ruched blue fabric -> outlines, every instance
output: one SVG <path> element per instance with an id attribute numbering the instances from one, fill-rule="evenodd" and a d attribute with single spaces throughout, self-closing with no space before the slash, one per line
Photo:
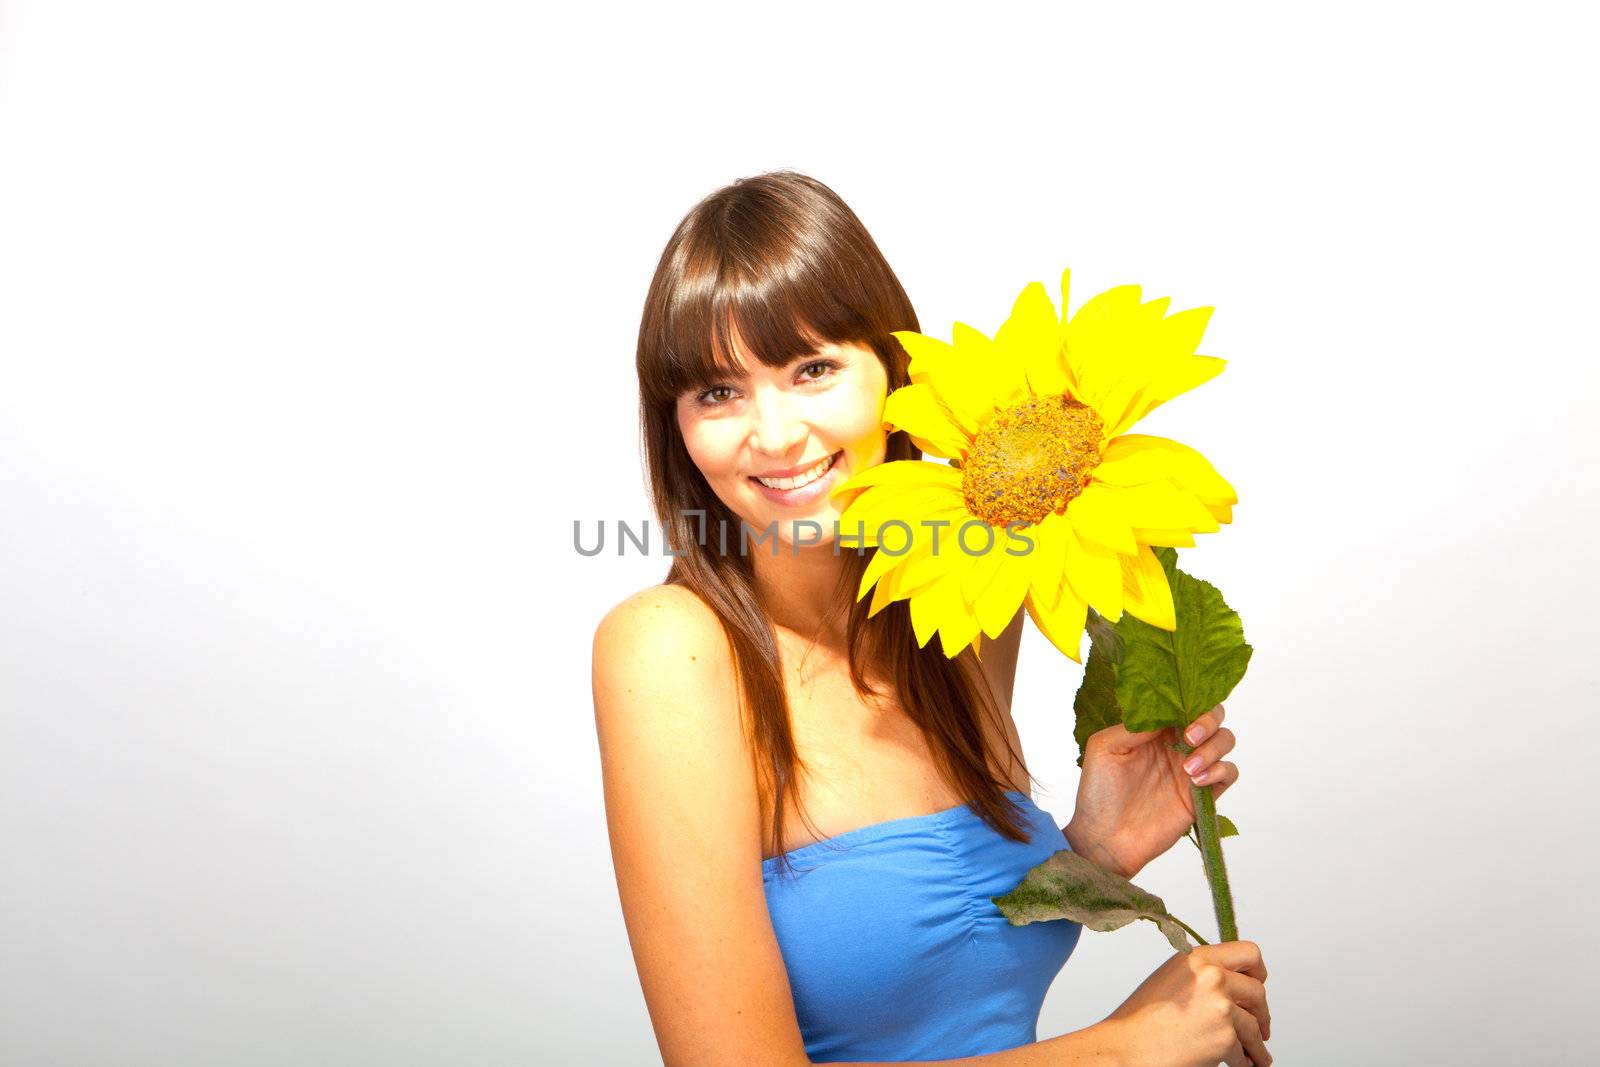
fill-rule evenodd
<path id="1" fill-rule="evenodd" d="M 794 876 L 780 874 L 777 858 L 764 860 L 765 892 L 772 923 L 783 955 L 807 1052 L 813 1062 L 934 1060 L 996 1052 L 1037 1041 L 1037 1020 L 1047 989 L 1076 946 L 1082 925 L 1064 919 L 1012 927 L 992 902 L 1053 853 L 1070 847 L 1053 818 L 1023 793 L 1014 791 L 1032 839 L 1024 845 L 995 833 L 969 806 L 866 826 L 790 852 Z"/>

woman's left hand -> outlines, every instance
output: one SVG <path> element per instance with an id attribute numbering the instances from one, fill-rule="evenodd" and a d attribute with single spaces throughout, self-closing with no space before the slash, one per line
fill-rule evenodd
<path id="1" fill-rule="evenodd" d="M 1226 709 L 1220 704 L 1191 723 L 1185 733 L 1195 752 L 1186 756 L 1177 750 L 1177 728 L 1134 733 L 1117 723 L 1090 736 L 1086 745 L 1074 816 L 1064 831 L 1073 850 L 1129 879 L 1183 836 L 1196 819 L 1190 785 L 1213 786 L 1213 797 L 1218 797 L 1240 777 L 1237 765 L 1220 759 L 1236 746 L 1233 731 L 1220 727 Z"/>

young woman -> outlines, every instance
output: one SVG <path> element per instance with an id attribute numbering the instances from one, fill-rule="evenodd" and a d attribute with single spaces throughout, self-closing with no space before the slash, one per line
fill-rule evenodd
<path id="1" fill-rule="evenodd" d="M 1023 615 L 998 639 L 949 661 L 934 641 L 919 649 L 904 600 L 871 617 L 854 592 L 872 552 L 837 547 L 835 522 L 846 501 L 827 495 L 841 481 L 882 461 L 920 457 L 904 433 L 885 434 L 880 418 L 887 392 L 907 382 L 907 357 L 890 332 L 919 329 L 911 304 L 873 241 L 851 210 L 824 184 L 789 171 L 738 181 L 693 207 L 665 247 L 647 296 L 636 353 L 645 449 L 655 508 L 676 554 L 666 580 L 612 608 L 595 633 L 593 679 L 609 831 L 624 916 L 662 1056 L 673 1067 L 948 1061 L 992 1065 L 1123 1063 L 1151 1067 L 1270 1064 L 1264 964 L 1254 943 L 1233 941 L 1173 956 L 1098 1025 L 1036 1042 L 1039 1006 L 1082 929 L 1065 920 L 1012 928 L 990 902 L 1053 852 L 1069 847 L 1128 877 L 1178 840 L 1194 817 L 1170 731 L 1139 735 L 1114 726 L 1090 738 L 1073 820 L 1064 831 L 1036 806 L 1009 708 Z M 1221 705 L 1199 720 L 1196 779 L 1225 788 L 1238 778 Z"/>

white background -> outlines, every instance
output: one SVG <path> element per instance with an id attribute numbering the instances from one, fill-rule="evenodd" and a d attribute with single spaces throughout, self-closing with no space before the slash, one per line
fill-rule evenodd
<path id="1" fill-rule="evenodd" d="M 0 6 L 0 1063 L 21 1066 L 650 1064 L 657 1056 L 621 922 L 605 836 L 588 671 L 593 626 L 611 605 L 665 575 L 665 557 L 578 556 L 571 524 L 648 517 L 638 453 L 634 344 L 646 284 L 670 229 L 698 198 L 736 177 L 792 166 L 826 181 L 857 210 L 913 297 L 925 332 L 946 337 L 955 318 L 992 332 L 1023 285 L 1074 268 L 1075 304 L 1114 283 L 1217 309 L 1201 351 L 1229 359 L 1226 373 L 1140 424 L 1200 448 L 1240 490 L 1234 523 L 1184 556 L 1240 610 L 1256 656 L 1227 706 L 1243 777 L 1221 804 L 1243 831 L 1227 845 L 1241 928 L 1268 959 L 1276 1057 L 1284 1064 L 1571 1063 L 1591 1057 L 1597 812 L 1584 770 L 1596 757 L 1596 232 L 1592 36 L 1562 5 L 992 5 L 599 6 L 553 13 L 520 3 L 51 3 Z M 1146 925 L 1083 938 L 1045 1004 L 1042 1037 L 1089 1025 L 1113 1010 L 1171 951 Z M 1069 704 L 1079 671 L 1029 630 L 1016 709 L 1043 806 L 1067 821 L 1076 784 Z M 1181 917 L 1214 932 L 1197 854 L 1183 842 L 1139 878 Z"/>

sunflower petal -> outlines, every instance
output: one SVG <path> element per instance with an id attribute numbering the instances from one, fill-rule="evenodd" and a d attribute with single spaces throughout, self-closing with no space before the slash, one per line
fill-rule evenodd
<path id="1" fill-rule="evenodd" d="M 993 414 L 992 387 L 985 373 L 990 361 L 989 340 L 970 328 L 958 324 L 953 345 L 910 331 L 896 331 L 892 333 L 913 356 L 908 370 L 913 384 L 922 384 L 933 388 L 961 428 L 969 437 L 977 434 Z"/>
<path id="2" fill-rule="evenodd" d="M 979 383 L 974 391 L 976 399 L 982 407 L 991 411 L 1018 396 L 1016 391 L 1019 385 L 1025 392 L 1026 382 L 1020 377 L 1021 368 L 1010 367 L 1005 364 L 994 341 L 981 331 L 963 322 L 957 321 L 952 324 L 952 341 L 960 355 L 964 365 Z"/>
<path id="3" fill-rule="evenodd" d="M 1077 386 L 1079 399 L 1094 409 L 1108 428 L 1122 416 L 1132 395 L 1151 378 L 1162 363 L 1156 338 L 1156 324 L 1140 317 L 1139 286 L 1119 286 L 1092 297 L 1062 328 L 1068 367 Z"/>
<path id="4" fill-rule="evenodd" d="M 945 592 L 945 604 L 950 605 L 940 627 L 940 635 L 942 650 L 947 658 L 953 659 L 979 638 L 980 631 L 979 622 L 960 600 L 960 575 L 953 574 L 941 585 Z"/>
<path id="5" fill-rule="evenodd" d="M 1145 320 L 1158 323 L 1164 320 L 1167 307 L 1170 306 L 1170 297 L 1160 297 L 1142 304 L 1138 310 L 1138 315 Z"/>
<path id="6" fill-rule="evenodd" d="M 1028 558 L 1031 565 L 1029 592 L 1044 604 L 1054 607 L 1062 585 L 1068 539 L 1075 538 L 1070 523 L 1063 515 L 1051 513 L 1032 531 L 1036 546 Z"/>
<path id="7" fill-rule="evenodd" d="M 874 554 L 863 573 L 856 598 L 860 600 L 875 581 L 886 580 L 885 576 L 900 573 L 918 564 L 933 553 L 935 529 L 948 530 L 924 525 L 923 521 L 956 523 L 966 516 L 964 508 L 945 512 L 932 512 L 921 515 L 915 523 L 901 518 L 909 532 L 909 537 L 896 533 L 891 536 L 890 542 L 897 550 L 904 543 L 905 549 L 895 554 L 884 551 L 881 546 Z M 867 538 L 874 546 L 879 544 L 878 528 L 873 528 Z M 930 568 L 920 567 L 913 575 L 913 579 L 920 579 Z"/>
<path id="8" fill-rule="evenodd" d="M 1124 434 L 1109 441 L 1103 451 L 1103 462 L 1094 472 L 1096 480 L 1101 480 L 1101 470 L 1108 464 L 1121 461 L 1139 453 L 1151 453 L 1160 456 L 1165 465 L 1162 476 L 1193 495 L 1216 513 L 1212 505 L 1230 505 L 1238 502 L 1238 497 L 1231 484 L 1221 477 L 1201 453 L 1178 442 L 1162 437 L 1133 434 Z"/>
<path id="9" fill-rule="evenodd" d="M 1080 650 L 1087 618 L 1087 607 L 1068 590 L 1063 589 L 1057 602 L 1052 606 L 1044 605 L 1030 593 L 1025 603 L 1028 613 L 1040 630 L 1064 655 L 1078 663 L 1083 663 Z"/>
<path id="10" fill-rule="evenodd" d="M 873 554 L 869 560 L 858 585 L 857 600 L 864 598 L 869 589 L 876 585 L 883 589 L 885 576 L 896 568 L 909 561 L 910 551 L 896 555 L 886 552 L 880 547 Z"/>
<path id="11" fill-rule="evenodd" d="M 990 584 L 1006 557 L 1003 549 L 998 541 L 986 551 L 973 557 L 963 582 L 963 600 L 970 606 L 974 605 L 979 596 Z M 959 544 L 956 551 L 961 551 Z"/>
<path id="12" fill-rule="evenodd" d="M 895 601 L 890 594 L 890 587 L 883 582 L 879 582 L 873 590 L 873 598 L 868 611 L 868 617 L 872 618 Z"/>
<path id="13" fill-rule="evenodd" d="M 1097 546 L 1085 544 L 1070 527 L 1066 533 L 1065 577 L 1074 595 L 1093 607 L 1110 621 L 1119 619 L 1124 609 L 1122 589 L 1123 577 L 1118 555 Z"/>
<path id="14" fill-rule="evenodd" d="M 947 464 L 920 460 L 896 460 L 877 464 L 855 474 L 829 491 L 830 499 L 843 493 L 880 485 L 912 486 L 947 485 L 959 488 L 962 480 L 961 472 Z"/>
<path id="15" fill-rule="evenodd" d="M 1216 532 L 1219 526 L 1211 513 L 1191 494 L 1178 488 L 1168 480 L 1126 487 L 1104 486 L 1105 495 L 1122 520 L 1131 528 L 1187 529 L 1200 533 Z"/>
<path id="16" fill-rule="evenodd" d="M 932 375 L 949 365 L 955 355 L 955 350 L 949 343 L 914 331 L 894 331 L 892 335 L 898 340 L 909 356 L 908 373 L 912 383 L 927 383 Z"/>
<path id="17" fill-rule="evenodd" d="M 1192 531 L 1186 530 L 1136 528 L 1132 532 L 1141 544 L 1176 548 L 1183 547 L 1196 547 Z"/>
<path id="18" fill-rule="evenodd" d="M 1006 557 L 989 586 L 982 592 L 973 607 L 979 628 L 991 638 L 998 638 L 1015 617 L 1028 591 L 1031 571 L 1027 557 Z"/>
<path id="19" fill-rule="evenodd" d="M 1078 390 L 1070 369 L 1065 360 L 1064 347 L 1059 338 L 1047 349 L 1041 349 L 1033 353 L 1026 365 L 1026 374 L 1029 387 L 1034 395 L 1041 396 L 1067 395 L 1077 397 Z"/>
<path id="20" fill-rule="evenodd" d="M 975 647 L 981 636 L 974 623 L 970 619 L 964 618 L 954 627 L 947 627 L 940 630 L 941 642 L 945 656 L 949 659 L 954 659 L 969 646 Z"/>
<path id="21" fill-rule="evenodd" d="M 1194 356 L 1214 309 L 1208 306 L 1191 309 L 1171 315 L 1164 319 L 1161 325 L 1165 349 L 1175 355 Z"/>
<path id="22" fill-rule="evenodd" d="M 1080 317 L 1085 324 L 1093 324 L 1136 313 L 1140 305 L 1141 286 L 1126 284 L 1108 289 L 1090 298 L 1069 321 L 1077 321 Z"/>
<path id="23" fill-rule="evenodd" d="M 1116 506 L 1112 488 L 1092 482 L 1069 503 L 1066 515 L 1078 535 L 1086 543 L 1114 553 L 1131 554 L 1137 550 L 1137 543 L 1131 534 L 1131 525 Z"/>
<path id="24" fill-rule="evenodd" d="M 996 395 L 997 406 L 1007 406 L 1025 400 L 1030 392 L 1030 371 L 1038 355 L 1058 353 L 1060 349 L 1060 319 L 1042 284 L 1035 281 L 1026 286 L 1015 302 L 1011 314 L 996 332 L 993 347 L 997 360 L 991 371 L 1002 384 Z"/>
<path id="25" fill-rule="evenodd" d="M 947 458 L 964 459 L 971 440 L 931 385 L 914 383 L 891 392 L 884 405 L 883 421 L 900 430 L 906 431 L 923 451 Z"/>
<path id="26" fill-rule="evenodd" d="M 1142 545 L 1136 555 L 1122 557 L 1124 604 L 1128 613 L 1153 626 L 1170 632 L 1176 629 L 1175 609 L 1169 584 L 1160 561 L 1149 547 Z"/>
<path id="27" fill-rule="evenodd" d="M 1077 376 L 1072 372 L 1072 360 L 1067 359 L 1067 323 L 1072 322 L 1067 314 L 1067 296 L 1072 288 L 1072 272 L 1070 268 L 1061 271 L 1061 322 L 1056 328 L 1056 349 L 1048 360 L 1040 358 L 1030 370 L 1029 382 L 1040 397 L 1051 397 L 1068 391 L 1079 403 L 1088 403 L 1083 398 L 1083 390 L 1078 388 Z M 1054 389 L 1054 383 L 1066 381 L 1066 389 Z"/>
<path id="28" fill-rule="evenodd" d="M 1157 449 L 1135 448 L 1116 448 L 1119 442 L 1127 441 L 1127 437 L 1118 437 L 1107 443 L 1102 452 L 1102 460 L 1092 471 L 1093 480 L 1115 486 L 1132 486 L 1153 482 L 1165 481 L 1173 478 L 1176 465 L 1169 453 Z"/>
<path id="29" fill-rule="evenodd" d="M 890 571 L 879 583 L 879 589 L 883 591 L 883 596 L 890 601 L 910 600 L 920 595 L 946 577 L 949 572 L 941 568 L 930 572 L 925 568 L 919 571 L 898 569 Z M 931 557 L 925 552 L 918 556 L 916 562 L 924 563 Z"/>
<path id="30" fill-rule="evenodd" d="M 893 576 L 900 590 L 909 593 L 960 568 L 960 563 L 949 551 L 949 545 L 942 542 L 938 550 L 933 549 L 930 541 L 926 551 L 919 551 L 916 557 L 894 572 Z"/>
<path id="31" fill-rule="evenodd" d="M 913 627 L 919 647 L 925 646 L 934 633 L 942 627 L 950 617 L 958 611 L 964 612 L 964 606 L 959 603 L 959 579 L 953 575 L 935 583 L 911 598 L 910 608 Z"/>
<path id="32" fill-rule="evenodd" d="M 1108 437 L 1119 435 L 1154 408 L 1220 372 L 1219 360 L 1194 355 L 1212 309 L 1193 309 L 1170 316 L 1165 315 L 1171 299 L 1162 297 L 1141 304 L 1137 286 L 1119 286 L 1097 295 L 1064 322 L 1062 329 L 1069 371 L 1077 385 L 1078 398 L 1092 407 L 1106 425 Z"/>
<path id="33" fill-rule="evenodd" d="M 1225 368 L 1226 360 L 1207 356 L 1194 356 L 1162 369 L 1130 396 L 1118 414 L 1108 422 L 1108 435 L 1114 437 L 1124 433 L 1158 406 L 1216 377 Z"/>
<path id="34" fill-rule="evenodd" d="M 865 527 L 863 544 L 876 545 L 883 524 L 898 519 L 914 526 L 921 519 L 962 507 L 965 503 L 959 490 L 944 485 L 903 489 L 896 487 L 871 487 L 864 491 L 841 512 L 838 520 L 841 530 L 854 536 L 858 524 Z"/>

